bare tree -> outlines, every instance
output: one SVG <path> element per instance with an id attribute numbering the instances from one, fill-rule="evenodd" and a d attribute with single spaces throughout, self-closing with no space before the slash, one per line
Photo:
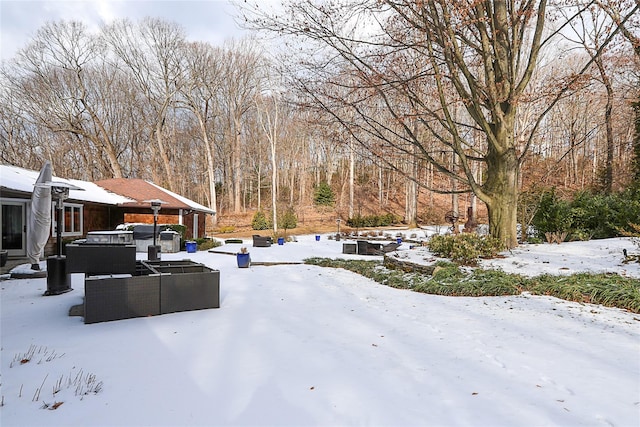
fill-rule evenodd
<path id="1" fill-rule="evenodd" d="M 287 2 L 285 13 L 269 14 L 257 8 L 244 9 L 250 26 L 299 38 L 310 44 L 313 54 L 297 60 L 296 67 L 305 66 L 298 74 L 300 84 L 315 101 L 349 129 L 358 141 L 366 145 L 372 140 L 377 140 L 403 153 L 410 154 L 408 147 L 415 146 L 421 159 L 431 162 L 439 172 L 449 175 L 464 187 L 459 191 L 473 191 L 487 206 L 490 232 L 510 247 L 517 245 L 517 202 L 520 164 L 533 139 L 533 132 L 522 146 L 515 137 L 515 125 L 519 107 L 536 66 L 541 49 L 553 39 L 545 36 L 545 24 L 547 20 L 547 1 L 468 0 L 455 2 L 444 0 L 356 0 L 337 3 L 303 0 Z M 353 102 L 345 103 L 322 90 L 322 85 L 344 83 L 333 78 L 335 72 L 350 70 L 357 84 L 349 87 L 368 103 Z M 423 131 L 429 132 L 458 158 L 456 171 L 436 158 L 422 143 Z M 477 147 L 467 136 L 467 130 L 476 128 L 486 135 L 485 147 Z M 473 165 L 477 161 L 484 165 L 483 182 L 476 181 Z M 428 84 L 436 88 L 433 96 L 425 97 L 421 88 Z M 360 120 L 356 126 L 341 112 L 346 109 Z M 466 114 L 464 121 L 457 121 L 454 108 L 463 108 Z M 393 118 L 392 122 L 378 120 L 383 109 Z M 416 59 L 425 64 L 417 70 L 414 66 Z M 416 120 L 420 123 L 417 132 L 411 124 Z M 305 51 L 294 39 L 295 48 Z M 573 17 L 583 11 L 576 8 Z M 370 97 L 379 100 L 372 104 Z"/>
<path id="2" fill-rule="evenodd" d="M 176 24 L 153 18 L 146 18 L 138 24 L 134 24 L 127 20 L 120 20 L 103 29 L 104 37 L 111 47 L 117 59 L 123 63 L 130 73 L 132 80 L 138 87 L 148 104 L 151 127 L 149 131 L 149 139 L 155 141 L 164 169 L 166 186 L 172 190 L 174 183 L 174 175 L 164 133 L 170 106 L 183 81 L 183 74 L 179 55 L 185 42 L 184 30 Z"/>
<path id="3" fill-rule="evenodd" d="M 597 3 L 613 21 L 620 30 L 624 38 L 630 43 L 635 55 L 636 67 L 640 67 L 640 18 L 637 13 L 630 19 L 626 19 L 629 10 L 634 11 L 638 9 L 638 0 L 597 0 Z M 640 70 L 636 74 L 636 83 L 635 94 L 636 100 L 633 104 L 635 115 L 635 126 L 633 148 L 634 157 L 633 162 L 633 175 L 636 188 L 640 188 Z"/>
<path id="4" fill-rule="evenodd" d="M 182 91 L 185 105 L 197 119 L 199 131 L 206 158 L 210 206 L 213 211 L 217 209 L 216 181 L 215 134 L 214 126 L 221 113 L 219 92 L 225 78 L 223 66 L 221 60 L 223 56 L 221 51 L 203 43 L 192 43 L 185 49 L 185 57 L 186 79 Z"/>
<path id="5" fill-rule="evenodd" d="M 110 90 L 118 81 L 116 70 L 105 71 L 106 64 L 97 60 L 104 54 L 104 48 L 95 37 L 89 34 L 84 25 L 78 22 L 61 22 L 49 22 L 37 31 L 32 42 L 20 51 L 10 74 L 3 75 L 9 81 L 20 100 L 24 109 L 33 119 L 53 132 L 72 134 L 93 145 L 98 160 L 103 165 L 101 173 L 106 176 L 123 177 L 120 159 L 123 148 L 123 141 L 118 141 L 114 134 L 115 111 L 118 107 L 113 91 L 108 97 L 103 96 L 105 91 Z M 104 76 L 113 74 L 113 78 L 106 81 L 100 81 Z M 106 158 L 102 159 L 102 153 Z"/>
<path id="6" fill-rule="evenodd" d="M 277 181 L 278 175 L 277 152 L 280 128 L 280 112 L 279 99 L 277 93 L 278 88 L 274 88 L 273 84 L 269 84 L 270 89 L 268 93 L 261 94 L 256 97 L 256 104 L 259 121 L 269 145 L 271 168 L 271 184 L 272 206 L 272 221 L 274 234 L 277 233 L 278 226 L 277 215 L 278 185 Z"/>
<path id="7" fill-rule="evenodd" d="M 613 168 L 615 143 L 613 132 L 613 119 L 614 93 L 612 71 L 610 64 L 611 49 L 606 49 L 602 44 L 609 38 L 616 27 L 612 21 L 606 18 L 606 14 L 600 9 L 594 7 L 588 9 L 580 15 L 578 19 L 569 23 L 574 34 L 564 33 L 567 38 L 582 47 L 592 60 L 599 76 L 598 81 L 603 85 L 605 92 L 604 122 L 605 126 L 606 149 L 604 173 L 602 185 L 604 192 L 611 193 L 613 183 Z"/>
<path id="8" fill-rule="evenodd" d="M 33 137 L 32 133 L 37 132 L 38 127 L 29 122 L 28 114 L 21 105 L 20 99 L 4 78 L 0 82 L 0 162 L 8 164 L 19 164 L 36 169 L 40 168 L 41 164 L 38 151 L 41 151 L 41 146 L 42 142 Z M 0 74 L 3 75 L 7 72 L 5 68 Z"/>
<path id="9" fill-rule="evenodd" d="M 243 120 L 245 116 L 255 105 L 255 97 L 259 90 L 260 76 L 260 67 L 256 66 L 260 61 L 260 55 L 254 42 L 248 38 L 238 41 L 232 41 L 225 45 L 224 63 L 226 80 L 222 88 L 221 95 L 227 121 L 227 134 L 230 159 L 227 171 L 230 179 L 231 190 L 230 199 L 232 211 L 236 213 L 241 211 L 242 168 Z"/>

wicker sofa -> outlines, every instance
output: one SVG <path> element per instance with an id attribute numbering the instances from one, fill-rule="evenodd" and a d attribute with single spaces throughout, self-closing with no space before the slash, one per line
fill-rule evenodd
<path id="1" fill-rule="evenodd" d="M 367 241 L 363 240 L 357 240 L 357 253 L 361 255 L 383 255 L 389 252 L 395 251 L 400 245 L 399 243 L 390 243 L 385 245 L 378 243 L 371 243 Z"/>
<path id="2" fill-rule="evenodd" d="M 220 307 L 219 292 L 219 271 L 188 260 L 180 261 L 137 261 L 135 274 L 120 274 L 96 276 L 86 276 L 85 281 L 84 323 L 91 323 L 151 316 L 169 313 Z"/>
<path id="3" fill-rule="evenodd" d="M 253 247 L 270 247 L 273 243 L 273 239 L 269 236 L 267 236 L 253 235 Z"/>

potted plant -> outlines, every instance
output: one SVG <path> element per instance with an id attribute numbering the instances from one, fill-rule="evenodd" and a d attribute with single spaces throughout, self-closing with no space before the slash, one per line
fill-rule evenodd
<path id="1" fill-rule="evenodd" d="M 285 237 L 278 231 L 279 232 L 274 232 L 272 238 L 273 242 L 278 244 L 279 245 L 283 245 L 285 242 Z"/>
<path id="2" fill-rule="evenodd" d="M 250 264 L 251 259 L 246 247 L 242 247 L 238 253 L 236 254 L 237 256 L 237 264 L 239 268 L 248 268 Z"/>

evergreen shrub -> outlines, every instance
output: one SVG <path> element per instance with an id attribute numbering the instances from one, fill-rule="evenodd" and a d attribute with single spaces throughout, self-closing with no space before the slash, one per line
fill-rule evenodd
<path id="1" fill-rule="evenodd" d="M 252 219 L 252 229 L 255 230 L 265 230 L 270 228 L 265 214 L 262 210 L 258 210 L 254 215 Z"/>
<path id="2" fill-rule="evenodd" d="M 536 231 L 537 237 L 542 238 L 546 232 L 569 232 L 569 240 L 588 240 L 592 238 L 600 239 L 620 236 L 625 232 L 633 231 L 632 224 L 640 218 L 640 194 L 629 190 L 619 193 L 603 195 L 586 191 L 578 192 L 571 201 L 560 200 L 555 193 L 555 188 L 545 192 L 542 196 L 532 223 Z"/>
<path id="3" fill-rule="evenodd" d="M 391 225 L 400 221 L 400 218 L 392 213 L 386 213 L 388 214 L 376 215 L 371 215 L 365 216 L 357 215 L 347 220 L 347 226 L 354 228 L 378 227 Z"/>
<path id="4" fill-rule="evenodd" d="M 294 209 L 291 205 L 285 212 L 280 215 L 279 222 L 278 226 L 286 231 L 286 230 L 296 228 L 297 226 L 297 217 Z"/>
<path id="5" fill-rule="evenodd" d="M 533 218 L 532 223 L 535 229 L 537 238 L 544 239 L 545 233 L 566 232 L 570 230 L 572 223 L 571 210 L 568 202 L 559 198 L 554 187 L 549 191 L 544 192 L 539 202 L 537 211 Z"/>
<path id="6" fill-rule="evenodd" d="M 335 202 L 335 195 L 333 191 L 327 182 L 322 182 L 315 188 L 314 199 L 314 203 L 319 206 L 332 206 Z"/>

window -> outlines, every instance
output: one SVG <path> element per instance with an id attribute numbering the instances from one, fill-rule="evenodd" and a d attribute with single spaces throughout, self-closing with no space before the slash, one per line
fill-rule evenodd
<path id="1" fill-rule="evenodd" d="M 70 204 L 64 203 L 63 206 L 62 230 L 62 236 L 81 236 L 83 228 L 83 205 L 75 204 Z M 54 225 L 52 232 L 53 235 L 56 235 L 55 224 L 57 217 L 56 207 L 54 202 L 52 217 Z"/>

